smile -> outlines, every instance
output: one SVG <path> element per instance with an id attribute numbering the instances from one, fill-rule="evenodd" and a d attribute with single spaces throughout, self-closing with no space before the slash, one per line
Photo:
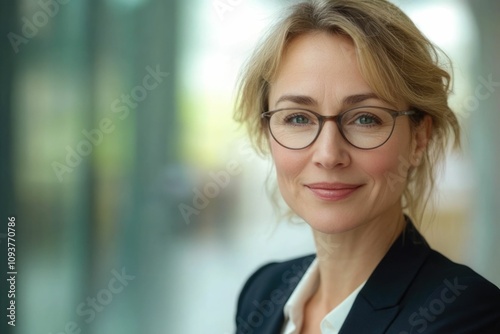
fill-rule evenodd
<path id="1" fill-rule="evenodd" d="M 363 185 L 342 184 L 338 183 L 315 183 L 304 185 L 311 191 L 313 195 L 320 199 L 330 201 L 337 201 L 342 200 L 347 198 L 351 195 Z"/>

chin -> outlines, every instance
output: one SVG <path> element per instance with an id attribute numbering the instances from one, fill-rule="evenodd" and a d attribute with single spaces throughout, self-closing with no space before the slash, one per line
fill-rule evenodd
<path id="1" fill-rule="evenodd" d="M 356 223 L 350 224 L 349 222 L 345 223 L 338 223 L 330 221 L 329 222 L 325 221 L 311 222 L 307 224 L 316 231 L 326 234 L 340 234 L 348 232 L 354 230 L 362 224 L 354 224 Z"/>
<path id="2" fill-rule="evenodd" d="M 301 214 L 299 209 L 298 214 L 314 230 L 327 234 L 339 234 L 353 230 L 363 225 L 364 220 L 353 210 L 347 210 L 344 208 L 330 208 L 326 209 L 318 208 L 312 209 L 309 206 L 305 214 Z"/>

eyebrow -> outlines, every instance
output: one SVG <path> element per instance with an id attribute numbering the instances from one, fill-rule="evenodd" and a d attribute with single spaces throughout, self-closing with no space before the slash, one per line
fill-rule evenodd
<path id="1" fill-rule="evenodd" d="M 288 101 L 297 104 L 310 106 L 311 105 L 317 105 L 317 101 L 311 97 L 303 95 L 282 95 L 278 100 L 275 105 L 277 105 L 282 102 Z"/>
<path id="2" fill-rule="evenodd" d="M 342 103 L 344 105 L 350 105 L 359 103 L 369 99 L 378 99 L 379 101 L 379 97 L 373 93 L 368 93 L 364 94 L 358 94 L 345 97 Z"/>
<path id="3" fill-rule="evenodd" d="M 287 101 L 301 105 L 309 106 L 313 106 L 318 104 L 316 100 L 310 96 L 302 95 L 282 95 L 278 100 L 275 105 L 278 105 L 279 103 Z M 379 97 L 373 93 L 368 93 L 364 94 L 358 94 L 352 95 L 345 97 L 342 101 L 342 106 L 347 106 L 359 103 L 369 99 L 379 99 Z"/>

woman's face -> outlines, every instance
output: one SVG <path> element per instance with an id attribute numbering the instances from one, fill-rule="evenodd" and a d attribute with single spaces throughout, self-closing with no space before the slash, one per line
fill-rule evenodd
<path id="1" fill-rule="evenodd" d="M 353 147 L 342 137 L 335 122 L 327 121 L 316 141 L 309 147 L 299 150 L 291 150 L 281 146 L 269 135 L 271 150 L 276 169 L 279 188 L 283 197 L 292 210 L 316 230 L 326 233 L 340 233 L 354 229 L 371 222 L 397 219 L 401 214 L 401 196 L 405 188 L 408 169 L 418 161 L 422 153 L 419 130 L 411 132 L 408 116 L 397 117 L 392 137 L 383 145 L 372 150 L 364 150 Z M 406 111 L 407 105 L 390 105 L 377 98 L 360 74 L 353 44 L 350 40 L 341 36 L 319 32 L 298 36 L 289 43 L 275 79 L 270 85 L 269 110 L 298 107 L 307 109 L 326 116 L 334 115 L 351 108 L 363 106 L 377 106 Z"/>

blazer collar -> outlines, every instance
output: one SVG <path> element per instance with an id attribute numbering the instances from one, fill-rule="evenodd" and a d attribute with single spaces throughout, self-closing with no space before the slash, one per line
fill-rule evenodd
<path id="1" fill-rule="evenodd" d="M 369 278 L 359 293 L 339 333 L 341 334 L 366 332 L 366 324 L 370 324 L 370 333 L 383 333 L 399 311 L 399 302 L 413 279 L 430 253 L 430 249 L 424 238 L 417 230 L 409 218 L 406 218 L 406 226 L 403 232 L 395 241 Z M 283 303 L 283 307 L 316 255 L 310 255 L 293 262 L 295 267 L 300 269 L 294 270 L 293 284 L 283 284 L 279 287 L 286 297 Z M 269 333 L 279 333 L 284 322 L 283 312 L 275 312 L 269 319 Z M 296 265 L 300 260 L 301 265 Z"/>
<path id="2" fill-rule="evenodd" d="M 368 322 L 372 333 L 383 333 L 399 310 L 399 302 L 407 289 L 430 253 L 430 248 L 424 238 L 417 230 L 411 221 L 407 217 L 407 223 L 404 231 L 394 243 L 369 278 L 357 297 L 350 312 L 341 329 L 340 333 L 361 333 Z"/>
<path id="3" fill-rule="evenodd" d="M 278 291 L 282 291 L 285 298 L 283 298 L 283 303 L 278 307 L 283 310 L 286 303 L 309 267 L 314 260 L 316 256 L 315 254 L 311 254 L 292 261 L 290 266 L 281 276 L 281 284 L 277 290 Z M 281 333 L 284 322 L 284 313 L 282 312 L 275 312 L 270 316 L 269 325 L 265 332 L 259 332 L 259 334 L 270 333 L 268 334 Z M 288 271 L 291 275 L 286 274 Z"/>

